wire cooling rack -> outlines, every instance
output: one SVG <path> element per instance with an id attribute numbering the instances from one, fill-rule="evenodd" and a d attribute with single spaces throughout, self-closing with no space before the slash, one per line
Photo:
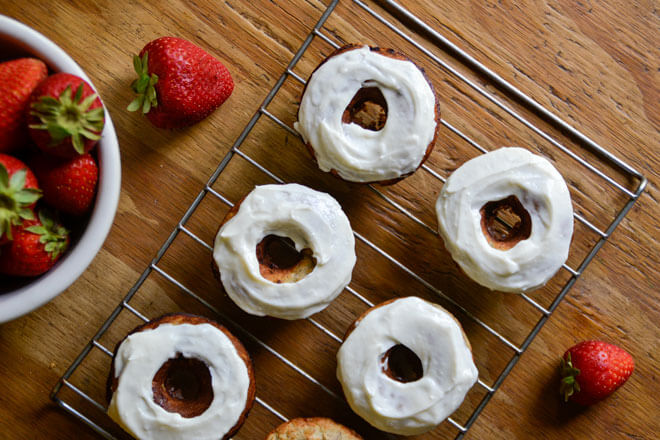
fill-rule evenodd
<path id="1" fill-rule="evenodd" d="M 465 296 L 451 295 L 438 287 L 434 277 L 413 268 L 408 260 L 404 261 L 364 232 L 354 232 L 362 252 L 387 261 L 402 278 L 416 284 L 428 295 L 458 314 L 473 344 L 475 360 L 482 374 L 461 408 L 436 430 L 424 438 L 463 438 L 542 327 L 647 186 L 644 176 L 497 75 L 398 3 L 389 0 L 377 2 L 354 0 L 342 4 L 345 14 L 355 14 L 364 26 L 372 26 L 414 51 L 419 65 L 436 67 L 440 74 L 460 84 L 508 120 L 546 156 L 556 163 L 565 177 L 575 171 L 579 179 L 567 179 L 573 197 L 587 207 L 575 206 L 576 231 L 569 261 L 541 295 L 506 295 L 505 300 L 516 311 L 510 319 L 527 314 L 525 332 L 512 337 L 506 335 L 508 328 L 498 320 L 490 323 L 479 309 L 464 304 Z M 327 52 L 351 40 L 340 35 L 351 20 L 342 20 L 332 27 L 327 26 L 340 1 L 334 0 L 327 7 L 265 99 L 142 275 L 57 383 L 51 396 L 58 405 L 88 425 L 103 437 L 111 439 L 125 436 L 105 415 L 107 409 L 102 396 L 114 345 L 103 340 L 113 332 L 115 343 L 134 325 L 157 316 L 150 307 L 159 300 L 148 279 L 157 275 L 172 290 L 166 298 L 178 308 L 211 316 L 228 326 L 248 345 L 258 369 L 262 355 L 272 357 L 286 371 L 283 376 L 301 378 L 312 390 L 303 413 L 310 413 L 326 399 L 340 405 L 343 410 L 327 410 L 341 420 L 359 424 L 363 422 L 345 415 L 347 409 L 337 385 L 315 377 L 303 365 L 310 365 L 306 359 L 297 359 L 282 350 L 269 332 L 257 334 L 246 323 L 254 318 L 230 312 L 164 268 L 163 258 L 180 237 L 187 238 L 186 247 L 195 247 L 209 258 L 213 247 L 188 224 L 209 198 L 229 209 L 234 203 L 224 192 L 233 184 L 222 180 L 223 173 L 236 161 L 261 173 L 271 181 L 286 182 L 271 167 L 277 163 L 277 154 L 272 154 L 268 163 L 257 159 L 247 146 L 249 137 L 261 121 L 267 120 L 287 138 L 299 138 L 289 123 L 297 108 L 282 116 L 270 108 L 278 93 L 292 84 L 298 99 L 307 74 L 297 72 L 296 68 L 305 56 L 321 57 L 319 51 Z M 406 197 L 387 187 L 359 186 L 381 204 L 382 212 L 410 221 L 427 234 L 437 235 L 435 226 L 406 204 Z M 258 380 L 256 405 L 245 424 L 283 421 L 301 415 L 284 406 L 284 400 L 271 392 L 268 380 Z M 326 350 L 333 355 L 342 340 L 321 313 L 305 320 L 317 330 L 316 337 L 310 331 L 298 336 L 315 339 L 312 345 L 323 348 L 327 345 L 321 338 L 329 338 L 332 348 Z M 489 151 L 466 129 L 459 129 L 460 121 L 449 122 L 443 112 L 442 125 L 453 138 L 452 142 L 482 153 Z M 360 292 L 352 282 L 341 295 L 349 295 L 365 308 L 373 306 L 372 291 Z M 417 173 L 426 173 L 438 190 L 450 170 L 438 171 L 429 160 Z M 581 182 L 585 179 L 592 183 L 600 198 L 607 193 L 610 197 L 598 205 L 591 203 Z M 253 438 L 273 427 L 262 426 L 258 429 L 243 428 L 235 438 Z M 392 438 L 361 424 L 367 438 Z M 411 242 L 415 238 L 392 235 L 391 240 Z M 609 206 L 608 218 L 597 212 L 598 206 Z M 496 353 L 505 360 L 491 367 Z M 358 266 L 368 264 L 358 251 Z M 306 384 L 299 384 L 296 392 L 305 394 Z M 178 265 L 185 268 L 187 262 L 178 260 Z M 437 146 L 433 156 L 443 154 Z M 518 312 L 526 307 L 535 312 Z M 347 322 L 362 313 L 357 311 Z M 400 286 L 391 290 L 406 290 Z"/>

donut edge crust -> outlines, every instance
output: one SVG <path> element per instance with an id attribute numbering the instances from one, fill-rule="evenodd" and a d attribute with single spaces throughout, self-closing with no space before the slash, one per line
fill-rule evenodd
<path id="1" fill-rule="evenodd" d="M 311 428 L 317 428 L 321 430 L 323 434 L 323 439 L 344 440 L 364 440 L 361 436 L 351 429 L 332 420 L 333 419 L 322 417 L 313 417 L 309 418 L 296 418 L 281 424 L 273 430 L 266 436 L 265 440 L 295 440 L 300 438 L 297 434 L 305 434 Z"/>
<path id="2" fill-rule="evenodd" d="M 431 154 L 436 142 L 440 128 L 441 113 L 434 86 L 428 77 L 425 70 L 409 58 L 404 54 L 393 49 L 389 48 L 383 48 L 376 46 L 369 46 L 370 51 L 374 52 L 387 57 L 399 60 L 411 62 L 416 67 L 420 70 L 431 89 L 433 94 L 435 103 L 434 107 L 435 111 L 435 115 L 434 120 L 436 124 L 433 137 L 431 141 L 428 145 L 424 156 L 415 170 L 392 179 L 382 181 L 362 182 L 356 182 L 344 179 L 339 174 L 336 169 L 332 169 L 328 172 L 335 177 L 346 182 L 361 184 L 365 184 L 376 183 L 384 186 L 394 184 L 413 174 L 424 164 Z M 348 44 L 335 50 L 320 63 L 309 76 L 310 79 L 317 70 L 331 58 L 342 53 L 364 47 L 366 45 L 354 44 Z M 318 168 L 318 162 L 313 147 L 309 142 L 305 142 L 305 146 L 312 157 Z M 305 85 L 301 94 L 301 102 L 308 85 L 310 81 L 308 80 Z M 299 120 L 300 104 L 296 114 L 297 120 Z"/>
<path id="3" fill-rule="evenodd" d="M 241 342 L 226 328 L 215 321 L 205 317 L 186 313 L 169 313 L 153 319 L 133 329 L 120 341 L 116 344 L 111 362 L 110 372 L 106 384 L 106 397 L 108 404 L 111 400 L 113 395 L 117 388 L 119 379 L 115 377 L 114 363 L 116 355 L 120 346 L 128 336 L 146 330 L 154 329 L 163 324 L 171 324 L 175 325 L 186 324 L 198 325 L 201 324 L 208 324 L 212 325 L 225 334 L 229 339 L 248 369 L 249 384 L 246 403 L 244 409 L 236 423 L 221 440 L 228 439 L 235 434 L 245 421 L 246 418 L 253 405 L 256 392 L 255 379 L 252 361 L 249 354 Z"/>

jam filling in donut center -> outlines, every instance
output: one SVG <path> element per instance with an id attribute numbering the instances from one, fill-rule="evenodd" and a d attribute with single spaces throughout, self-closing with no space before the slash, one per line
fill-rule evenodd
<path id="1" fill-rule="evenodd" d="M 388 110 L 387 103 L 381 91 L 378 87 L 362 87 L 355 95 L 343 113 L 342 118 L 342 123 L 354 123 L 365 129 L 372 131 L 378 131 L 382 129 L 386 123 Z"/>
<path id="2" fill-rule="evenodd" d="M 312 272 L 316 264 L 312 250 L 307 248 L 303 249 L 299 252 L 296 250 L 294 242 L 290 238 L 273 235 L 268 235 L 257 244 L 256 252 L 260 273 L 264 278 L 276 283 L 292 283 L 300 280 Z"/>
<path id="3" fill-rule="evenodd" d="M 423 377 L 423 368 L 421 360 L 414 352 L 404 345 L 398 344 L 391 348 L 381 356 L 381 364 L 383 372 L 388 376 L 393 379 L 400 382 L 405 383 L 417 381 Z"/>
<path id="4" fill-rule="evenodd" d="M 208 366 L 200 360 L 184 357 L 180 354 L 166 361 L 156 373 L 152 381 L 153 401 L 167 411 L 177 413 L 186 418 L 196 417 L 202 414 L 211 404 L 213 400 L 212 380 Z"/>
<path id="5" fill-rule="evenodd" d="M 502 250 L 507 250 L 512 248 L 519 242 L 528 238 L 531 234 L 531 228 L 532 224 L 530 215 L 516 196 L 512 195 L 504 199 L 488 202 L 480 209 L 481 217 L 481 225 L 483 232 L 489 243 L 492 247 Z"/>

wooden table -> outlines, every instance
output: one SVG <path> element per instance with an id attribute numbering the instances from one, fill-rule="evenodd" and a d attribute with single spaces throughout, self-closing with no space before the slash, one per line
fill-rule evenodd
<path id="1" fill-rule="evenodd" d="M 115 224 L 101 252 L 81 278 L 63 294 L 34 313 L 0 327 L 0 438 L 95 438 L 94 432 L 55 406 L 47 397 L 58 379 L 146 267 L 255 111 L 325 9 L 321 1 L 75 2 L 0 1 L 0 12 L 18 19 L 48 36 L 72 55 L 94 81 L 117 127 L 123 162 L 122 194 Z M 657 1 L 474 1 L 401 2 L 506 79 L 642 172 L 649 180 L 648 189 L 553 314 L 470 431 L 467 438 L 620 439 L 652 439 L 658 436 L 660 286 L 657 206 L 660 159 L 660 18 Z M 519 344 L 540 316 L 518 297 L 488 292 L 468 280 L 454 266 L 441 241 L 389 206 L 367 187 L 345 184 L 318 172 L 297 139 L 263 117 L 242 148 L 286 178 L 332 192 L 343 204 L 356 230 L 408 264 L 432 284 Z M 428 69 L 447 120 L 488 148 L 516 144 L 536 147 L 556 158 L 570 185 L 576 207 L 586 215 L 596 212 L 595 224 L 608 223 L 623 199 L 609 196 L 593 176 L 555 152 L 521 125 L 501 117 L 502 112 L 473 93 L 401 39 L 379 27 L 358 6 L 342 1 L 324 28 L 330 38 L 397 47 Z M 231 98 L 205 121 L 184 131 L 155 130 L 144 118 L 126 111 L 133 75 L 130 57 L 149 41 L 161 35 L 175 35 L 191 40 L 220 58 L 230 69 L 237 85 Z M 334 376 L 335 341 L 319 336 L 307 321 L 292 323 L 246 317 L 223 296 L 208 270 L 208 251 L 184 240 L 174 245 L 160 264 L 167 271 L 203 293 L 270 345 L 299 363 L 333 391 L 340 390 Z M 638 366 L 630 381 L 609 400 L 586 410 L 560 404 L 557 393 L 557 361 L 565 349 L 577 341 L 594 338 L 614 342 L 631 352 Z M 379 438 L 348 411 L 252 341 L 247 341 L 257 367 L 258 393 L 287 416 L 329 415 L 362 431 L 370 438 Z M 432 299 L 434 294 L 377 255 L 361 241 L 352 286 L 375 303 L 397 295 L 419 295 Z M 382 191 L 435 228 L 432 204 L 441 184 L 421 170 L 414 177 Z M 210 313 L 162 279 L 149 278 L 132 304 L 150 317 L 179 309 Z M 482 377 L 491 384 L 512 354 L 468 319 L 458 314 L 472 340 Z M 478 153 L 445 127 L 428 166 L 444 175 Z M 234 202 L 255 184 L 271 181 L 244 162 L 228 167 L 215 187 Z M 366 307 L 346 292 L 327 310 L 314 318 L 339 336 Z M 72 381 L 101 399 L 108 359 L 96 349 Z M 216 200 L 201 205 L 189 228 L 209 243 L 227 207 Z M 268 110 L 292 124 L 302 85 L 290 77 Z M 238 438 L 259 438 L 279 420 L 257 403 Z M 294 70 L 304 78 L 332 48 L 318 37 Z M 140 320 L 123 311 L 116 327 L 101 341 L 109 348 Z M 571 274 L 560 272 L 548 287 L 530 296 L 546 306 Z M 587 249 L 584 228 L 576 224 L 576 237 L 569 263 L 576 267 Z M 446 423 L 429 438 L 443 438 L 457 431 Z M 565 140 L 550 125 L 531 115 L 536 124 Z M 475 391 L 467 400 L 473 408 L 484 393 Z M 470 414 L 461 408 L 455 418 L 464 422 Z M 579 149 L 593 163 L 603 162 Z"/>

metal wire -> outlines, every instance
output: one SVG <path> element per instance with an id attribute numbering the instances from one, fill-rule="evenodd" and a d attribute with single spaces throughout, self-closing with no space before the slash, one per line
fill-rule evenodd
<path id="1" fill-rule="evenodd" d="M 381 1 L 396 19 L 404 18 L 431 37 L 438 46 L 445 49 L 469 67 L 490 79 L 498 87 L 513 96 L 514 100 L 539 113 L 558 127 L 568 132 L 584 146 L 597 153 L 603 162 L 619 168 L 626 177 L 639 179 L 637 189 L 631 191 L 524 118 L 498 97 L 487 91 L 440 58 L 409 35 L 410 29 L 403 29 L 390 21 L 361 0 L 353 0 L 354 4 L 369 14 L 372 18 L 412 44 L 431 60 L 481 94 L 526 127 L 619 191 L 627 196 L 628 200 L 604 232 L 577 212 L 574 218 L 598 235 L 598 239 L 576 270 L 564 263 L 563 268 L 571 275 L 547 309 L 525 294 L 519 296 L 540 313 L 540 318 L 519 347 L 426 280 L 361 234 L 355 233 L 357 239 L 444 300 L 450 303 L 506 346 L 512 350 L 512 356 L 493 384 L 489 385 L 480 378 L 477 383 L 486 393 L 464 425 L 449 417 L 448 421 L 457 431 L 456 438 L 460 439 L 465 435 L 534 338 L 607 239 L 632 207 L 646 186 L 647 180 L 640 173 L 524 94 L 456 46 L 413 14 L 392 0 Z M 149 318 L 129 303 L 151 273 L 156 273 L 207 308 L 227 323 L 333 398 L 342 401 L 341 397 L 301 368 L 292 360 L 285 357 L 161 268 L 158 264 L 165 253 L 181 232 L 207 251 L 212 252 L 212 246 L 191 231 L 186 224 L 204 198 L 211 195 L 230 207 L 234 206 L 233 202 L 212 187 L 234 156 L 238 156 L 277 182 L 284 183 L 281 178 L 239 148 L 261 118 L 265 116 L 291 135 L 299 136 L 297 132 L 268 110 L 268 106 L 287 79 L 291 78 L 304 85 L 307 81 L 293 70 L 316 37 L 336 49 L 340 45 L 321 30 L 339 2 L 334 0 L 329 5 L 253 116 L 165 242 L 134 285 L 67 370 L 52 391 L 51 397 L 59 406 L 85 423 L 107 440 L 114 436 L 94 421 L 106 411 L 106 406 L 98 402 L 70 381 L 72 375 L 94 348 L 110 359 L 114 353 L 98 341 L 124 309 L 146 323 Z M 437 234 L 435 227 L 427 224 L 375 185 L 369 185 L 370 190 L 381 200 L 420 226 L 430 234 Z M 69 403 L 60 395 L 64 386 L 90 404 L 99 414 L 91 415 Z M 443 118 L 441 124 L 481 153 L 489 151 Z M 309 323 L 338 344 L 343 339 L 314 319 L 308 318 Z M 256 402 L 283 422 L 289 419 L 276 408 L 257 395 Z M 345 290 L 370 308 L 375 305 L 352 286 L 347 286 Z M 421 168 L 443 184 L 446 178 L 426 164 Z"/>

